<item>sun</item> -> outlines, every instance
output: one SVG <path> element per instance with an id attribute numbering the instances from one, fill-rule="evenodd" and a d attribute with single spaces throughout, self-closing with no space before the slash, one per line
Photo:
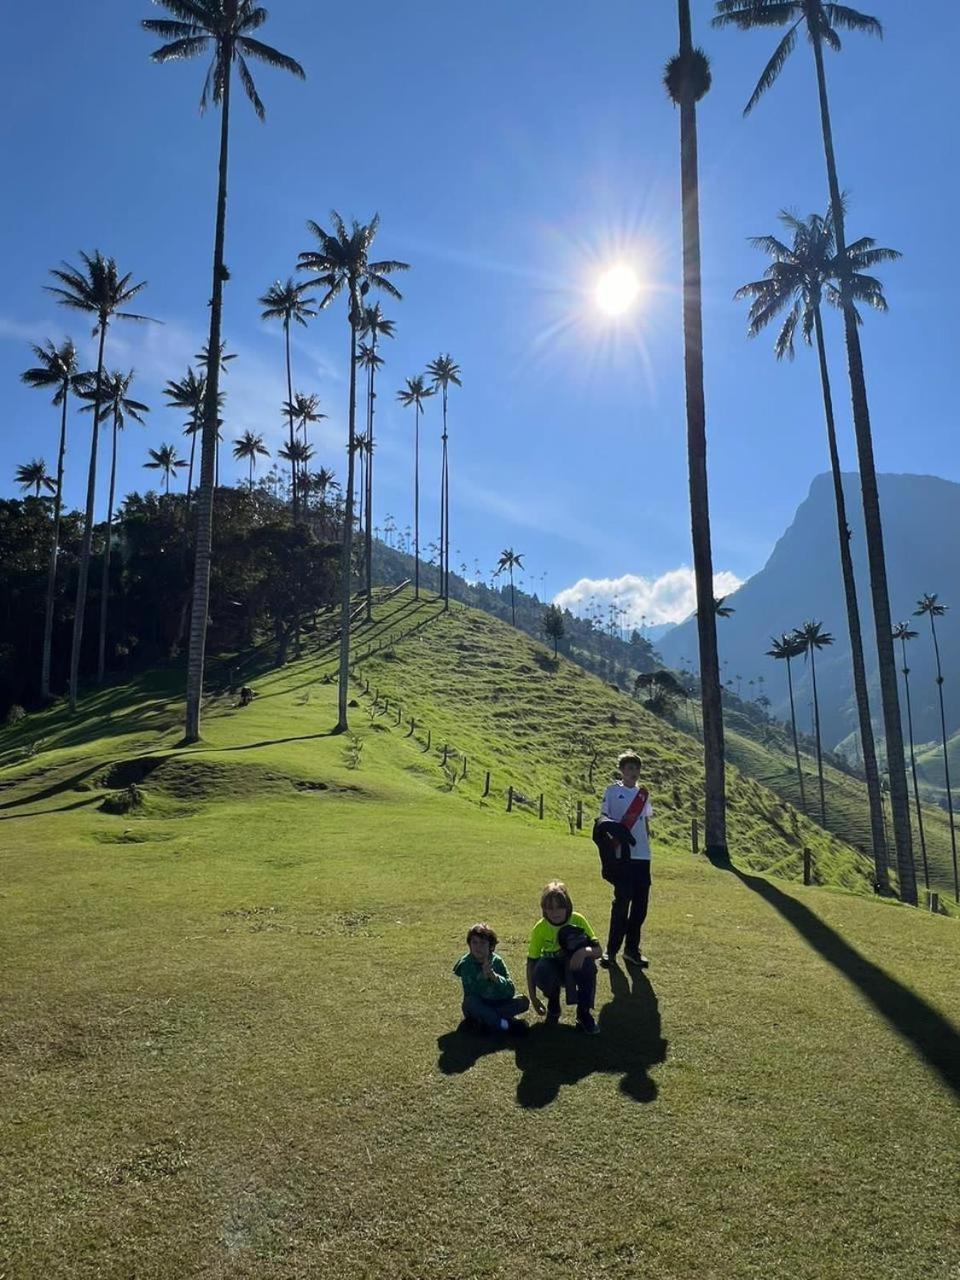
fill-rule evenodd
<path id="1" fill-rule="evenodd" d="M 618 264 L 604 271 L 597 280 L 595 288 L 595 300 L 599 309 L 608 316 L 619 316 L 628 311 L 635 301 L 640 291 L 640 282 L 635 271 L 628 264 Z"/>

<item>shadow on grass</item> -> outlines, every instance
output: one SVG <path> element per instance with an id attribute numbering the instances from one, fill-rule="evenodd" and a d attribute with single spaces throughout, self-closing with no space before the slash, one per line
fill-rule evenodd
<path id="1" fill-rule="evenodd" d="M 42 817 L 52 814 L 73 811 L 102 801 L 102 795 L 92 795 L 77 801 L 54 808 L 27 813 L 15 814 L 6 814 L 0 817 L 0 822 Z"/>
<path id="2" fill-rule="evenodd" d="M 447 1075 L 460 1074 L 472 1068 L 479 1059 L 493 1053 L 513 1050 L 521 1077 L 517 1084 L 516 1101 L 522 1108 L 539 1109 L 556 1100 L 563 1085 L 573 1085 L 595 1073 L 620 1074 L 619 1091 L 636 1102 L 652 1102 L 657 1096 L 657 1086 L 648 1073 L 651 1067 L 666 1061 L 667 1043 L 661 1036 L 661 1023 L 657 999 L 649 980 L 640 971 L 628 975 L 615 964 L 608 972 L 613 1000 L 602 1007 L 598 1019 L 601 1034 L 595 1037 L 584 1036 L 569 1023 L 551 1028 L 541 1024 L 532 1026 L 529 1035 L 520 1040 L 495 1033 L 483 1036 L 458 1030 L 439 1037 L 439 1069 Z"/>
<path id="3" fill-rule="evenodd" d="M 779 889 L 766 879 L 740 871 L 729 861 L 711 857 L 713 865 L 734 875 L 748 888 L 766 901 L 803 937 L 808 944 L 851 983 L 908 1043 L 956 1096 L 960 1098 L 960 1032 L 930 1004 L 861 954 L 805 905 Z"/>

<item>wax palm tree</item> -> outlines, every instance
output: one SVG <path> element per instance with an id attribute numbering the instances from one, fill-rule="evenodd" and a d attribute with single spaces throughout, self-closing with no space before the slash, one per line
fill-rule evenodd
<path id="1" fill-rule="evenodd" d="M 132 283 L 131 273 L 121 275 L 113 258 L 104 257 L 98 249 L 92 257 L 81 252 L 83 267 L 76 268 L 66 263 L 50 272 L 60 284 L 46 288 L 58 298 L 59 304 L 96 316 L 94 335 L 98 337 L 98 360 L 92 384 L 93 410 L 84 528 L 81 549 L 70 661 L 69 694 L 71 712 L 76 710 L 80 660 L 93 532 L 101 399 L 105 393 L 103 374 L 105 341 L 110 322 L 115 318 L 142 322 L 148 318 L 123 309 L 145 288 L 146 282 Z"/>
<path id="2" fill-rule="evenodd" d="M 743 286 L 735 297 L 751 299 L 749 336 L 757 336 L 775 317 L 787 312 L 774 345 L 777 359 L 795 356 L 794 339 L 798 328 L 808 346 L 816 340 L 836 511 L 839 549 L 849 635 L 860 736 L 868 792 L 876 881 L 884 890 L 889 887 L 883 802 L 869 702 L 856 583 L 850 546 L 850 535 L 836 434 L 831 387 L 825 347 L 821 309 L 822 301 L 840 306 L 839 280 L 844 273 L 837 255 L 832 213 L 822 216 L 813 214 L 803 221 L 785 210 L 779 216 L 790 234 L 789 244 L 772 236 L 754 237 L 751 242 L 773 259 L 762 279 Z M 848 246 L 846 258 L 848 289 L 857 301 L 884 312 L 886 303 L 880 281 L 864 272 L 876 265 L 900 257 L 896 251 L 877 247 L 872 239 L 864 238 Z"/>
<path id="3" fill-rule="evenodd" d="M 414 406 L 415 412 L 414 527 L 415 584 L 415 598 L 419 598 L 420 573 L 419 538 L 419 461 L 420 415 L 423 411 L 425 399 L 434 394 L 434 389 L 427 384 L 425 375 L 419 374 L 414 377 L 406 379 L 406 387 L 397 392 L 397 400 L 406 407 Z"/>
<path id="4" fill-rule="evenodd" d="M 820 650 L 834 643 L 834 637 L 829 633 L 823 631 L 821 623 L 809 620 L 794 632 L 794 638 L 800 652 L 810 659 L 810 663 L 814 709 L 814 723 L 820 799 L 820 825 L 826 827 L 825 793 L 823 771 L 819 706 L 815 667 L 815 653 Z"/>
<path id="5" fill-rule="evenodd" d="M 515 553 L 512 547 L 502 550 L 494 573 L 495 577 L 505 570 L 509 571 L 511 602 L 511 611 L 512 625 L 516 627 L 515 614 L 515 602 L 513 568 L 523 568 L 522 561 L 522 553 Z"/>
<path id="6" fill-rule="evenodd" d="M 936 681 L 938 688 L 946 794 L 950 827 L 953 869 L 955 886 L 955 899 L 960 903 L 960 877 L 958 877 L 958 859 L 954 812 L 949 769 L 949 759 L 943 693 L 944 680 L 934 618 L 945 616 L 948 607 L 939 602 L 938 595 L 925 593 L 919 600 L 914 616 L 928 616 L 935 653 L 937 674 Z"/>
<path id="7" fill-rule="evenodd" d="M 308 446 L 308 427 L 325 419 L 327 415 L 319 410 L 320 401 L 318 395 L 297 392 L 292 400 L 284 403 L 284 411 L 289 414 L 301 433 L 301 439 L 304 446 Z M 302 467 L 297 476 L 297 492 L 299 496 L 304 475 Z M 297 508 L 294 512 L 294 519 L 297 520 Z M 310 454 L 311 458 L 313 452 L 311 447 Z"/>
<path id="8" fill-rule="evenodd" d="M 29 463 L 18 466 L 15 477 L 15 481 L 24 492 L 29 492 L 30 488 L 34 490 L 34 496 L 39 497 L 41 488 L 45 489 L 50 494 L 56 494 L 56 484 L 48 473 L 45 459 L 33 459 Z"/>
<path id="9" fill-rule="evenodd" d="M 906 621 L 894 625 L 893 638 L 901 642 L 905 696 L 907 710 L 910 756 L 918 830 L 921 848 L 925 889 L 929 890 L 929 871 L 922 808 L 920 801 L 912 719 L 912 711 L 909 682 L 910 669 L 907 662 L 906 642 L 917 637 L 918 633 L 910 628 Z"/>
<path id="10" fill-rule="evenodd" d="M 292 375 L 290 327 L 292 321 L 306 327 L 307 320 L 316 316 L 318 312 L 313 309 L 314 298 L 307 295 L 311 285 L 306 281 L 298 282 L 291 277 L 284 282 L 277 280 L 259 300 L 264 309 L 261 314 L 261 319 L 280 319 L 283 324 L 285 344 L 286 373 L 288 396 L 284 406 L 289 422 L 289 443 L 293 445 L 295 420 Z M 294 482 L 292 493 L 294 521 L 298 519 L 298 506 L 299 496 Z"/>
<path id="11" fill-rule="evenodd" d="M 834 51 L 841 50 L 840 30 L 882 36 L 879 20 L 845 6 L 818 0 L 718 0 L 714 24 L 748 30 L 756 27 L 787 26 L 787 30 L 761 76 L 746 109 L 747 114 L 777 78 L 797 43 L 800 27 L 806 30 L 813 53 L 817 80 L 819 113 L 837 257 L 843 268 L 838 285 L 843 322 L 865 526 L 894 831 L 901 899 L 916 906 L 917 894 L 902 729 L 882 527 L 869 410 L 855 298 L 849 285 L 845 216 L 835 154 L 823 56 L 824 44 Z"/>
<path id="12" fill-rule="evenodd" d="M 339 488 L 333 471 L 321 466 L 318 471 L 309 473 L 306 478 L 305 494 L 316 493 L 320 499 L 321 517 L 321 529 L 326 534 L 327 518 L 328 494 Z"/>
<path id="13" fill-rule="evenodd" d="M 441 593 L 444 599 L 445 608 L 449 608 L 449 555 L 450 535 L 448 438 L 447 414 L 448 388 L 450 384 L 461 387 L 461 370 L 449 354 L 441 354 L 427 366 L 427 374 L 431 377 L 435 393 L 439 390 L 442 396 L 442 430 L 441 511 L 440 545 L 441 549 Z"/>
<path id="14" fill-rule="evenodd" d="M 358 358 L 360 365 L 367 370 L 367 415 L 366 434 L 370 443 L 370 451 L 367 458 L 364 545 L 366 593 L 366 621 L 372 621 L 372 549 L 373 471 L 373 450 L 375 446 L 374 423 L 376 372 L 385 363 L 377 350 L 380 337 L 395 337 L 395 322 L 385 317 L 378 302 L 372 306 L 363 308 L 360 335 L 369 340 L 360 344 Z"/>
<path id="15" fill-rule="evenodd" d="M 233 456 L 238 460 L 248 460 L 249 466 L 249 491 L 253 492 L 253 473 L 258 457 L 262 456 L 266 457 L 270 456 L 269 450 L 265 447 L 262 434 L 257 434 L 247 429 L 234 443 Z"/>
<path id="16" fill-rule="evenodd" d="M 727 858 L 724 745 L 722 703 L 714 610 L 706 606 L 714 599 L 706 456 L 706 425 L 704 392 L 696 104 L 709 90 L 711 82 L 709 62 L 702 50 L 693 47 L 689 0 L 678 0 L 680 42 L 679 53 L 667 65 L 664 82 L 672 102 L 679 107 L 683 249 L 683 315 L 688 464 L 694 568 L 696 587 L 705 773 L 705 833 L 707 854 L 722 859 Z"/>
<path id="17" fill-rule="evenodd" d="M 38 364 L 21 373 L 21 381 L 36 389 L 53 391 L 52 404 L 60 409 L 60 427 L 54 500 L 53 533 L 48 569 L 41 665 L 41 697 L 46 700 L 51 697 L 50 676 L 55 593 L 63 492 L 63 482 L 68 403 L 70 394 L 78 394 L 89 385 L 91 374 L 79 370 L 76 349 L 71 339 L 66 339 L 58 348 L 50 339 L 42 346 L 33 345 L 32 349 Z"/>
<path id="18" fill-rule="evenodd" d="M 804 650 L 798 643 L 795 636 L 782 633 L 780 637 L 771 637 L 771 648 L 766 655 L 778 660 L 784 660 L 786 664 L 790 708 L 792 735 L 801 806 L 802 812 L 807 813 L 803 773 L 801 766 L 797 732 L 794 695 L 790 662 L 792 658 L 799 656 Z"/>
<path id="19" fill-rule="evenodd" d="M 349 677 L 349 642 L 356 407 L 357 342 L 364 315 L 364 298 L 371 288 L 381 289 L 398 299 L 403 296 L 387 277 L 394 272 L 407 269 L 408 264 L 391 260 L 371 262 L 368 257 L 379 226 L 379 215 L 375 215 L 369 224 L 362 224 L 354 220 L 349 231 L 335 210 L 331 215 L 333 234 L 329 233 L 312 220 L 307 226 L 319 241 L 319 248 L 301 253 L 298 260 L 301 269 L 317 272 L 326 293 L 320 305 L 321 310 L 343 292 L 347 295 L 350 332 L 348 431 L 347 452 L 348 465 L 345 501 L 341 571 L 342 598 L 337 733 L 348 729 L 347 704 Z"/>
<path id="20" fill-rule="evenodd" d="M 372 457 L 373 445 L 366 433 L 357 433 L 355 445 L 359 461 L 360 474 L 359 479 L 359 494 L 357 524 L 358 533 L 365 528 L 364 518 L 364 505 L 367 488 L 367 478 L 369 462 Z"/>
<path id="21" fill-rule="evenodd" d="M 299 488 L 301 475 L 313 457 L 314 451 L 310 445 L 299 439 L 295 438 L 292 442 L 285 443 L 277 452 L 277 456 L 290 465 L 292 486 Z"/>
<path id="22" fill-rule="evenodd" d="M 135 373 L 131 369 L 127 374 L 117 371 L 111 374 L 105 374 L 100 411 L 101 421 L 112 418 L 112 439 L 107 521 L 102 569 L 98 648 L 97 682 L 102 684 L 105 673 L 106 632 L 109 597 L 109 580 L 112 540 L 118 442 L 118 435 L 128 419 L 144 425 L 144 414 L 150 411 L 148 406 L 127 395 Z M 95 407 L 91 403 L 82 412 L 92 412 Z M 83 398 L 92 399 L 93 393 L 87 390 Z"/>
<path id="23" fill-rule="evenodd" d="M 208 347 L 210 353 L 221 349 L 223 283 L 229 277 L 224 262 L 231 86 L 234 62 L 243 88 L 260 120 L 266 115 L 247 61 L 248 57 L 305 78 L 301 64 L 251 35 L 267 21 L 267 11 L 250 0 L 154 0 L 174 15 L 173 20 L 144 19 L 141 26 L 167 42 L 151 55 L 158 64 L 213 53 L 200 100 L 201 113 L 210 99 L 221 108 L 218 189 Z M 185 737 L 189 743 L 199 739 L 210 576 L 220 363 L 214 360 L 208 369 L 201 452 L 201 468 L 187 682 Z"/>
<path id="24" fill-rule="evenodd" d="M 196 438 L 202 426 L 203 410 L 206 397 L 206 377 L 202 374 L 197 374 L 191 366 L 182 380 L 169 380 L 164 389 L 168 406 L 184 410 L 189 414 L 184 429 L 184 434 L 190 436 L 191 442 L 188 477 L 187 494 L 188 500 L 192 492 L 195 455 Z"/>
<path id="25" fill-rule="evenodd" d="M 237 353 L 228 353 L 226 349 L 226 342 L 221 341 L 219 348 L 219 374 L 224 375 L 229 374 L 229 362 L 237 358 Z M 214 472 L 214 488 L 219 487 L 219 447 L 223 439 L 222 433 L 220 429 L 223 425 L 223 420 L 218 416 L 215 453 Z M 209 343 L 203 345 L 200 351 L 194 357 L 207 378 L 209 368 Z M 226 393 L 221 390 L 218 394 L 218 414 L 224 405 Z M 202 428 L 202 412 L 199 419 Z"/>
<path id="26" fill-rule="evenodd" d="M 736 611 L 733 607 L 725 604 L 726 596 L 718 598 L 714 597 L 714 613 L 716 617 L 725 619 L 731 617 Z"/>
<path id="27" fill-rule="evenodd" d="M 171 477 L 176 471 L 187 467 L 187 461 L 179 458 L 174 444 L 163 444 L 157 449 L 149 449 L 148 451 L 151 461 L 143 464 L 145 468 L 161 470 L 164 472 L 165 486 L 165 494 L 169 496 L 169 486 Z"/>

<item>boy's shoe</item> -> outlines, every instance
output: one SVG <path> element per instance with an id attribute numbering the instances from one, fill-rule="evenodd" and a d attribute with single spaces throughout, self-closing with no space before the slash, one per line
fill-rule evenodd
<path id="1" fill-rule="evenodd" d="M 548 1001 L 548 1006 L 545 1021 L 547 1026 L 554 1026 L 559 1023 L 561 1012 L 559 997 Z"/>
<path id="2" fill-rule="evenodd" d="M 599 1028 L 595 1020 L 589 1011 L 584 1011 L 578 1015 L 577 1022 L 577 1029 L 587 1035 L 595 1035 L 599 1034 Z"/>
<path id="3" fill-rule="evenodd" d="M 629 949 L 624 951 L 624 959 L 629 963 L 637 966 L 641 968 L 645 968 L 649 967 L 650 961 L 637 949 Z"/>
<path id="4" fill-rule="evenodd" d="M 604 968 L 608 968 L 612 965 L 616 965 L 616 953 L 611 954 L 607 950 L 603 950 L 599 963 Z"/>

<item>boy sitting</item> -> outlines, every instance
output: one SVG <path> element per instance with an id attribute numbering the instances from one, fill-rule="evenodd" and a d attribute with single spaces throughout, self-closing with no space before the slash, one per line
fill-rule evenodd
<path id="1" fill-rule="evenodd" d="M 485 923 L 476 923 L 469 929 L 466 940 L 469 951 L 458 960 L 453 969 L 454 974 L 460 978 L 463 986 L 463 999 L 462 1008 L 466 1030 L 493 1029 L 515 1034 L 526 1032 L 526 1025 L 516 1019 L 530 1007 L 526 996 L 517 996 L 505 962 L 496 952 L 497 936 L 491 927 Z"/>

